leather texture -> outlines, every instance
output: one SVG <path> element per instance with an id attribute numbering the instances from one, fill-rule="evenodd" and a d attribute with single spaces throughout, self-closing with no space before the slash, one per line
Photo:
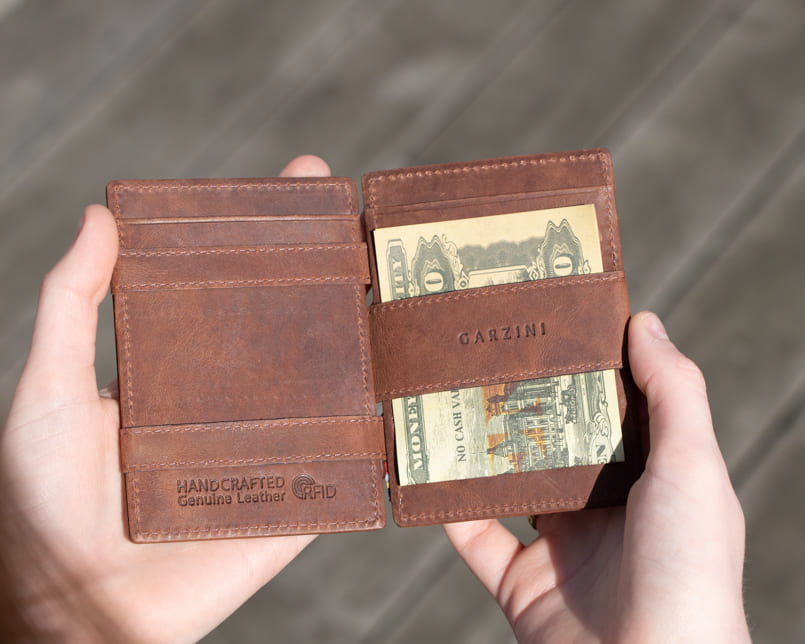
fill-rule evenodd
<path id="1" fill-rule="evenodd" d="M 371 389 L 366 302 L 369 272 L 354 183 L 348 179 L 267 179 L 255 180 L 114 182 L 108 186 L 108 202 L 118 221 L 121 245 L 113 282 L 121 408 L 121 464 L 125 477 L 130 536 L 135 542 L 372 529 L 384 525 L 382 430 Z"/>
<path id="2" fill-rule="evenodd" d="M 376 399 L 383 400 L 460 388 L 546 377 L 555 375 L 621 368 L 623 364 L 621 346 L 629 316 L 625 279 L 622 271 L 602 274 L 575 276 L 478 288 L 375 304 L 370 311 L 371 346 Z"/>
<path id="3" fill-rule="evenodd" d="M 390 397 L 435 390 L 444 382 L 447 387 L 509 381 L 543 375 L 615 368 L 626 462 L 500 475 L 486 478 L 400 486 L 396 466 L 395 426 L 391 412 L 384 415 L 392 513 L 397 524 L 406 526 L 570 510 L 623 503 L 644 465 L 645 444 L 634 415 L 638 394 L 630 378 L 625 353 L 625 336 L 629 307 L 622 267 L 611 158 L 606 149 L 429 166 L 370 173 L 362 178 L 368 243 L 372 245 L 372 232 L 379 228 L 586 204 L 595 205 L 604 272 L 596 276 L 582 276 L 487 288 L 497 293 L 481 306 L 478 295 L 448 294 L 372 305 L 372 346 L 377 388 L 385 409 L 390 409 Z M 463 345 L 460 334 L 515 325 L 511 315 L 526 316 L 522 323 L 545 323 L 545 336 L 538 335 L 533 343 L 518 343 L 527 354 L 524 359 L 505 342 Z M 376 266 L 372 266 L 373 289 L 378 290 Z M 549 333 L 560 333 L 556 342 L 550 345 Z M 414 320 L 414 310 L 423 312 L 423 320 Z M 439 327 L 447 330 L 444 336 L 433 334 Z M 558 328 L 567 324 L 567 334 Z"/>
<path id="4" fill-rule="evenodd" d="M 139 542 L 377 529 L 384 525 L 383 479 L 387 469 L 394 520 L 404 526 L 621 504 L 643 467 L 646 442 L 638 433 L 634 411 L 636 391 L 629 377 L 624 345 L 629 306 L 621 258 L 610 156 L 604 149 L 367 173 L 363 178 L 365 231 L 358 213 L 356 187 L 350 179 L 268 179 L 111 182 L 107 199 L 119 225 L 120 253 L 113 280 L 121 412 L 121 468 L 124 472 L 130 537 Z M 607 368 L 616 369 L 626 462 L 402 487 L 398 484 L 391 398 L 452 388 Z M 605 273 L 484 288 L 366 306 L 367 286 L 378 287 L 370 240 L 376 228 L 583 204 L 595 205 Z M 523 342 L 489 341 L 489 329 L 519 326 Z M 376 399 L 389 412 L 377 417 Z M 487 341 L 472 342 L 479 329 Z"/>

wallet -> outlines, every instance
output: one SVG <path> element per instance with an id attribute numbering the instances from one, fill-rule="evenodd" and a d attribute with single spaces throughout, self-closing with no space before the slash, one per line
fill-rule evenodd
<path id="1" fill-rule="evenodd" d="M 645 462 L 646 443 L 634 411 L 640 396 L 629 376 L 625 340 L 630 308 L 623 270 L 610 154 L 599 149 L 372 172 L 362 177 L 364 209 L 360 214 L 356 185 L 350 178 L 293 178 L 112 181 L 107 188 L 108 203 L 118 225 L 120 250 L 112 281 L 120 400 L 120 458 L 130 539 L 140 542 L 369 530 L 384 527 L 386 492 L 396 524 L 407 526 L 573 510 L 624 503 Z M 605 369 L 615 369 L 623 442 L 624 461 L 400 486 L 390 399 L 446 390 Z M 378 270 L 373 258 L 373 231 L 379 228 L 580 205 L 594 205 L 604 272 L 464 290 L 367 305 L 369 287 L 378 293 Z M 540 321 L 541 342 L 485 342 L 468 345 L 459 338 L 469 330 L 503 328 L 516 318 Z"/>

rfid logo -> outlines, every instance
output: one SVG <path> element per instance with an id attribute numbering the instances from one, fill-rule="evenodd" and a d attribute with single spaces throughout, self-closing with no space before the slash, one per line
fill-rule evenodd
<path id="1" fill-rule="evenodd" d="M 313 477 L 307 474 L 300 474 L 293 478 L 291 489 L 294 495 L 298 498 L 302 500 L 331 499 L 336 495 L 336 486 L 331 484 L 318 484 Z"/>

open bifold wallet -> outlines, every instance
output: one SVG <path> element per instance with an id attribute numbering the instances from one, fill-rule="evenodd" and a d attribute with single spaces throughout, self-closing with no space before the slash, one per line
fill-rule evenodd
<path id="1" fill-rule="evenodd" d="M 118 223 L 120 250 L 113 283 L 121 417 L 120 444 L 130 538 L 137 542 L 369 530 L 385 526 L 385 489 L 397 524 L 411 526 L 622 504 L 643 467 L 646 446 L 634 412 L 638 397 L 626 366 L 625 334 L 630 312 L 622 264 L 610 155 L 605 149 L 371 172 L 362 178 L 365 210 L 360 216 L 355 182 L 347 178 L 298 178 L 114 181 L 107 188 L 108 203 Z"/>

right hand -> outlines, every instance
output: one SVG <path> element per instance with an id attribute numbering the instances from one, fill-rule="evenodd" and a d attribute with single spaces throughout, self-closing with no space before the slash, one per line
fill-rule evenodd
<path id="1" fill-rule="evenodd" d="M 629 352 L 633 378 L 646 397 L 651 447 L 644 473 L 631 490 L 626 507 L 538 516 L 539 537 L 526 548 L 497 521 L 487 520 L 445 525 L 448 537 L 474 573 L 499 602 L 520 641 L 558 642 L 601 641 L 630 642 L 723 642 L 732 644 L 751 641 L 741 600 L 745 521 L 714 434 L 702 373 L 669 340 L 657 316 L 646 312 L 635 315 L 629 326 Z"/>

